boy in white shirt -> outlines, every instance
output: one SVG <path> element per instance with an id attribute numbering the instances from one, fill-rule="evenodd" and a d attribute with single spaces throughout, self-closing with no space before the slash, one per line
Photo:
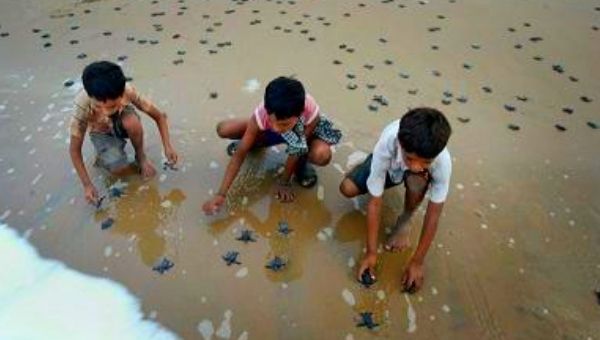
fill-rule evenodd
<path id="1" fill-rule="evenodd" d="M 403 290 L 415 292 L 422 287 L 424 276 L 424 259 L 436 232 L 439 219 L 448 191 L 452 167 L 451 158 L 446 146 L 451 133 L 451 127 L 442 113 L 433 108 L 417 108 L 409 111 L 402 118 L 391 123 L 384 129 L 372 153 L 364 162 L 353 169 L 344 179 L 340 185 L 340 190 L 343 195 L 350 198 L 367 193 L 371 195 L 367 209 L 367 252 L 359 267 L 358 277 L 361 281 L 365 270 L 374 279 L 373 275 L 377 257 L 378 233 L 379 228 L 383 193 L 385 189 L 404 183 L 406 189 L 403 212 L 397 219 L 394 230 L 385 245 L 385 250 L 397 252 L 409 247 L 409 238 L 408 221 L 429 190 L 429 200 L 418 245 L 402 277 Z"/>

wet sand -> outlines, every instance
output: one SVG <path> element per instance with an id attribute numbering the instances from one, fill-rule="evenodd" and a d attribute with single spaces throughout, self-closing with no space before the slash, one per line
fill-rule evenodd
<path id="1" fill-rule="evenodd" d="M 0 219 L 28 239 L 46 257 L 60 260 L 78 271 L 120 282 L 140 299 L 145 314 L 184 338 L 200 338 L 210 321 L 217 336 L 268 339 L 402 338 L 595 339 L 600 332 L 600 308 L 593 290 L 600 289 L 600 164 L 598 159 L 600 94 L 600 9 L 595 1 L 373 1 L 50 1 L 46 2 L 6 0 L 0 6 L 0 184 Z M 383 126 L 417 105 L 435 106 L 447 114 L 454 131 L 448 147 L 454 159 L 451 190 L 433 246 L 427 257 L 425 287 L 410 297 L 399 292 L 400 275 L 411 253 L 380 255 L 377 284 L 366 290 L 354 280 L 355 264 L 363 256 L 365 215 L 336 191 L 351 154 L 371 151 Z M 108 201 L 99 213 L 86 205 L 68 156 L 68 123 L 74 95 L 81 89 L 80 74 L 85 65 L 100 58 L 119 62 L 136 87 L 169 113 L 173 142 L 184 160 L 177 172 L 161 169 L 161 146 L 152 120 L 143 117 L 149 156 L 161 170 L 154 180 L 143 182 L 136 177 L 120 179 L 125 196 Z M 299 190 L 297 204 L 285 205 L 272 200 L 273 177 L 285 155 L 275 150 L 255 153 L 247 162 L 229 197 L 230 211 L 217 218 L 204 218 L 199 207 L 217 187 L 228 160 L 225 141 L 216 137 L 215 124 L 226 117 L 247 117 L 260 101 L 267 82 L 278 75 L 296 75 L 345 135 L 329 166 L 318 171 L 321 189 Z M 88 138 L 83 153 L 97 187 L 103 190 L 118 181 L 91 167 L 94 155 Z M 403 192 L 387 192 L 384 225 L 389 226 L 400 211 Z M 360 312 L 373 312 L 379 329 L 356 328 Z M 275 274 L 264 267 L 276 254 L 290 261 L 284 270 Z M 162 275 L 151 268 L 165 256 L 176 265 Z M 245 244 L 236 240 L 243 229 L 253 230 L 258 241 Z M 238 251 L 240 264 L 227 266 L 221 257 L 228 251 Z M 294 231 L 287 238 L 277 233 L 278 222 L 286 220 Z M 413 245 L 417 240 L 423 214 L 411 220 Z M 113 226 L 102 231 L 101 224 L 108 216 L 116 220 Z M 219 326 L 230 316 L 231 334 Z"/>

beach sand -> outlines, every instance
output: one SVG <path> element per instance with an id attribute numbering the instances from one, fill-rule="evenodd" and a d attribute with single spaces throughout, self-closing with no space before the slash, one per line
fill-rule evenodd
<path id="1" fill-rule="evenodd" d="M 184 338 L 213 337 L 263 339 L 362 339 L 370 337 L 436 339 L 598 339 L 600 310 L 594 291 L 600 288 L 600 163 L 598 155 L 600 115 L 600 2 L 592 1 L 531 0 L 381 1 L 354 0 L 344 1 L 64 1 L 2 0 L 0 10 L 0 222 L 9 224 L 45 257 L 60 260 L 77 271 L 118 282 L 139 299 L 145 316 Z M 451 189 L 434 243 L 427 256 L 425 286 L 414 296 L 400 292 L 400 277 L 411 252 L 379 255 L 378 283 L 366 290 L 353 279 L 363 251 L 365 234 L 364 202 L 353 202 L 340 196 L 338 187 L 349 160 L 371 151 L 383 127 L 413 107 L 425 105 L 443 110 L 454 129 L 448 146 L 454 162 Z M 92 144 L 86 139 L 83 153 L 97 188 L 104 192 L 111 186 L 123 187 L 124 196 L 106 201 L 100 212 L 87 205 L 68 154 L 68 123 L 84 66 L 95 60 L 118 61 L 133 84 L 169 114 L 173 143 L 183 159 L 178 171 L 162 170 L 162 147 L 152 120 L 143 116 L 147 153 L 160 171 L 155 179 L 145 182 L 136 177 L 114 179 L 93 166 Z M 199 206 L 217 190 L 229 157 L 224 153 L 228 142 L 215 135 L 215 123 L 229 117 L 250 117 L 271 78 L 291 74 L 300 79 L 324 112 L 345 134 L 329 166 L 318 169 L 319 185 L 312 189 L 297 189 L 297 203 L 285 205 L 272 200 L 273 178 L 284 157 L 283 149 L 254 153 L 247 161 L 229 196 L 229 210 L 216 218 L 205 218 Z M 403 190 L 386 192 L 383 227 L 389 227 L 402 206 Z M 379 327 L 373 330 L 356 327 L 360 312 L 372 312 Z M 276 254 L 290 261 L 282 272 L 273 273 L 264 266 Z M 413 246 L 418 241 L 423 209 L 411 220 Z M 162 275 L 151 269 L 165 256 L 175 265 Z M 221 258 L 227 251 L 238 251 L 241 264 L 228 266 Z M 243 229 L 253 230 L 257 241 L 246 244 L 236 240 Z M 286 220 L 294 231 L 286 237 L 277 233 L 278 222 Z M 100 223 L 110 216 L 116 223 L 103 231 Z M 382 95 L 386 105 L 372 99 Z"/>

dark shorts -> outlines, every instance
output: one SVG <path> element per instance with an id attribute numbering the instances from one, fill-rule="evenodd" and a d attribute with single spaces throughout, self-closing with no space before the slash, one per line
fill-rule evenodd
<path id="1" fill-rule="evenodd" d="M 386 176 L 385 184 L 384 188 L 387 189 L 397 186 L 403 183 L 406 188 L 414 192 L 424 193 L 424 192 L 428 187 L 430 183 L 430 177 L 429 172 L 419 173 L 419 174 L 406 171 L 401 182 L 397 183 L 393 182 L 388 173 Z M 346 177 L 349 179 L 358 187 L 360 194 L 364 194 L 368 193 L 367 182 L 371 170 L 372 154 L 370 154 L 365 160 L 350 171 Z"/>
<path id="2" fill-rule="evenodd" d="M 370 155 L 360 164 L 356 166 L 347 174 L 346 178 L 350 179 L 358 188 L 360 192 L 360 194 L 364 194 L 368 193 L 367 182 L 371 170 L 372 154 L 368 154 Z M 402 183 L 394 183 L 389 176 L 389 174 L 386 174 L 385 189 L 387 189 L 398 185 Z"/>
<path id="3" fill-rule="evenodd" d="M 111 118 L 113 126 L 113 130 L 109 133 L 90 132 L 90 137 L 97 155 L 97 164 L 109 171 L 113 171 L 128 166 L 130 162 L 125 151 L 125 147 L 127 142 L 128 136 L 122 122 L 123 117 L 133 113 L 139 120 L 139 116 L 135 110 L 131 105 L 125 107 L 121 113 L 112 114 Z"/>

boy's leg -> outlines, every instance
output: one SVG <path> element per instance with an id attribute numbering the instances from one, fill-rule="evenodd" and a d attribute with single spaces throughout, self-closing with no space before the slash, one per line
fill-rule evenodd
<path id="1" fill-rule="evenodd" d="M 410 246 L 409 236 L 410 232 L 409 221 L 417 208 L 423 200 L 428 187 L 429 182 L 428 177 L 415 174 L 409 174 L 404 178 L 405 186 L 405 191 L 404 210 L 398 217 L 391 235 L 387 240 L 385 248 L 391 251 L 401 251 Z"/>
<path id="2" fill-rule="evenodd" d="M 120 114 L 120 124 L 131 141 L 135 152 L 135 157 L 139 164 L 143 177 L 153 177 L 157 172 L 151 162 L 147 159 L 144 148 L 143 133 L 143 127 L 140 118 L 133 108 L 127 108 Z"/>
<path id="3" fill-rule="evenodd" d="M 372 155 L 369 155 L 363 162 L 355 166 L 345 177 L 340 184 L 339 188 L 341 193 L 347 198 L 351 198 L 367 193 L 368 191 L 366 183 L 370 173 Z"/>
<path id="4" fill-rule="evenodd" d="M 104 168 L 111 173 L 115 175 L 119 175 L 125 172 L 130 166 L 125 150 L 126 140 L 115 136 L 111 134 L 107 134 L 91 132 L 90 137 L 97 154 L 96 164 Z"/>
<path id="5" fill-rule="evenodd" d="M 235 118 L 222 121 L 217 124 L 216 130 L 219 137 L 226 139 L 238 140 L 229 145 L 227 150 L 230 155 L 234 154 L 238 142 L 243 136 L 246 130 L 248 122 L 248 119 L 244 118 Z M 285 142 L 281 136 L 271 131 L 260 131 L 253 148 L 266 147 L 283 143 Z"/>
<path id="6" fill-rule="evenodd" d="M 330 162 L 332 157 L 331 146 L 324 141 L 318 138 L 313 138 L 309 143 L 309 149 L 308 154 L 304 156 L 300 159 L 295 173 L 297 181 L 305 188 L 309 188 L 315 185 L 317 181 L 317 174 L 312 164 L 319 166 L 326 166 Z"/>

